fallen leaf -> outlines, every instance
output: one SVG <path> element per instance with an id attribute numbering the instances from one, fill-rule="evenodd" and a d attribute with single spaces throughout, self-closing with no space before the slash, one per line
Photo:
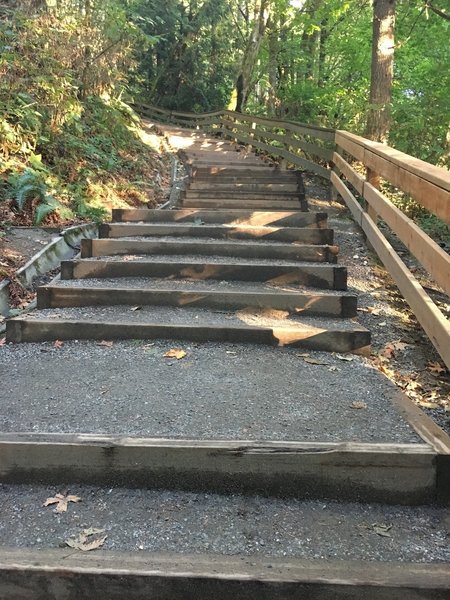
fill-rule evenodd
<path id="1" fill-rule="evenodd" d="M 97 346 L 106 347 L 112 347 L 114 342 L 113 341 L 109 341 L 103 340 L 99 342 L 98 341 Z"/>
<path id="2" fill-rule="evenodd" d="M 142 306 L 135 306 L 129 309 L 132 311 L 137 311 L 142 309 Z"/>
<path id="3" fill-rule="evenodd" d="M 59 493 L 53 497 L 47 498 L 47 499 L 42 506 L 46 507 L 50 505 L 56 504 L 55 511 L 59 513 L 67 511 L 69 501 L 70 502 L 77 503 L 81 501 L 80 497 L 73 495 L 69 495 L 65 496 Z"/>
<path id="4" fill-rule="evenodd" d="M 64 342 L 60 340 L 55 340 L 54 345 L 55 348 L 59 349 L 63 347 L 64 346 Z"/>
<path id="5" fill-rule="evenodd" d="M 378 324 L 378 325 L 383 327 L 387 325 L 387 323 L 385 322 L 381 322 L 379 323 Z"/>
<path id="6" fill-rule="evenodd" d="M 172 358 L 176 358 L 178 361 L 186 356 L 186 352 L 184 350 L 180 349 L 171 349 L 165 353 L 163 357 Z"/>
<path id="7" fill-rule="evenodd" d="M 324 362 L 320 360 L 310 357 L 304 357 L 303 360 L 307 363 L 317 365 L 328 365 L 329 363 Z"/>
<path id="8" fill-rule="evenodd" d="M 308 353 L 297 353 L 296 355 L 299 357 L 308 357 L 311 355 Z"/>
<path id="9" fill-rule="evenodd" d="M 355 401 L 351 403 L 350 408 L 355 409 L 365 409 L 367 408 L 367 404 L 365 402 L 361 401 Z"/>
<path id="10" fill-rule="evenodd" d="M 340 371 L 340 369 L 338 367 L 334 366 L 330 366 L 328 370 L 329 371 L 333 372 L 336 371 Z"/>
<path id="11" fill-rule="evenodd" d="M 389 358 L 393 358 L 398 351 L 402 351 L 407 347 L 410 345 L 406 343 L 401 341 L 395 341 L 387 344 L 386 345 L 383 349 L 381 353 L 383 357 Z"/>
<path id="12" fill-rule="evenodd" d="M 367 311 L 371 314 L 375 315 L 373 316 L 378 316 L 381 312 L 381 308 L 371 307 L 367 307 Z"/>
<path id="13" fill-rule="evenodd" d="M 429 362 L 427 366 L 427 369 L 433 374 L 440 375 L 438 374 L 444 373 L 446 372 L 446 368 L 441 364 L 438 362 Z"/>
<path id="14" fill-rule="evenodd" d="M 107 535 L 104 535 L 105 529 L 88 528 L 83 530 L 78 536 L 77 538 L 70 538 L 64 542 L 66 545 L 72 548 L 80 550 L 84 552 L 93 550 L 98 548 L 103 545 L 106 539 L 107 539 Z"/>
<path id="15" fill-rule="evenodd" d="M 340 360 L 345 361 L 353 361 L 353 357 L 351 356 L 344 355 L 338 354 L 334 354 L 334 356 Z"/>
<path id="16" fill-rule="evenodd" d="M 378 535 L 384 537 L 391 537 L 390 533 L 388 532 L 392 529 L 392 525 L 379 524 L 375 523 L 368 527 L 368 529 L 369 529 Z"/>
<path id="17" fill-rule="evenodd" d="M 2 337 L 4 338 L 0 338 L 0 346 L 5 346 L 6 344 L 6 337 Z"/>

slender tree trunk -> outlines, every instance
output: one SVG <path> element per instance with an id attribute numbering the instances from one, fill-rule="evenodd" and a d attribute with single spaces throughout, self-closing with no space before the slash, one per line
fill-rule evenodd
<path id="1" fill-rule="evenodd" d="M 276 114 L 278 82 L 278 63 L 279 41 L 279 36 L 277 28 L 278 23 L 275 20 L 272 25 L 268 39 L 268 77 L 269 85 L 267 102 L 267 106 L 269 114 L 274 115 Z"/>
<path id="2" fill-rule="evenodd" d="M 269 0 L 261 0 L 259 6 L 259 10 L 256 11 L 255 19 L 253 25 L 247 45 L 245 50 L 240 73 L 239 73 L 236 84 L 237 97 L 236 108 L 236 112 L 242 112 L 248 99 L 250 88 L 252 74 L 257 58 L 261 44 L 266 28 L 269 15 Z"/>
<path id="3" fill-rule="evenodd" d="M 394 48 L 395 8 L 395 0 L 373 0 L 373 29 L 372 52 L 370 98 L 370 104 L 367 121 L 366 136 L 370 139 L 386 143 L 388 138 L 390 124 L 393 72 Z"/>

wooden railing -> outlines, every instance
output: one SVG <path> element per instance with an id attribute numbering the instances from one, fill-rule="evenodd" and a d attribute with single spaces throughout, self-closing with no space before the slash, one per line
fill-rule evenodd
<path id="1" fill-rule="evenodd" d="M 410 197 L 446 223 L 450 225 L 450 172 L 400 152 L 392 148 L 344 131 L 226 111 L 199 114 L 175 112 L 141 104 L 135 107 L 143 114 L 157 120 L 214 133 L 261 150 L 288 163 L 312 172 L 330 181 L 333 188 L 343 199 L 396 284 L 446 365 L 450 370 L 450 323 L 395 251 L 378 225 L 380 218 L 390 228 L 446 294 L 450 296 L 450 256 L 381 192 L 378 183 L 380 178 Z"/>

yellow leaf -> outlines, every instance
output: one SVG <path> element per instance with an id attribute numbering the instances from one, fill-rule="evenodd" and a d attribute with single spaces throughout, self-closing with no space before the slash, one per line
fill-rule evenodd
<path id="1" fill-rule="evenodd" d="M 185 357 L 187 354 L 184 350 L 180 349 L 171 349 L 165 353 L 163 357 L 171 358 L 175 358 L 179 360 Z"/>

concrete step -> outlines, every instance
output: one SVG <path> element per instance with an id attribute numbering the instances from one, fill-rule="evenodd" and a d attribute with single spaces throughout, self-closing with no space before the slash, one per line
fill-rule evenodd
<path id="1" fill-rule="evenodd" d="M 306 349 L 341 352 L 367 352 L 370 344 L 370 334 L 368 330 L 349 320 L 302 317 L 271 309 L 245 309 L 241 311 L 225 313 L 208 309 L 180 308 L 153 306 L 143 306 L 140 310 L 130 311 L 129 306 L 119 306 L 43 309 L 7 321 L 6 341 L 15 343 L 53 340 L 156 339 L 168 339 L 196 341 L 235 342 L 297 347 Z"/>
<path id="2" fill-rule="evenodd" d="M 158 255 L 148 257 L 131 255 L 129 261 L 127 256 L 104 257 L 103 259 L 79 259 L 61 262 L 61 279 L 144 277 L 179 279 L 269 282 L 275 285 L 303 285 L 319 289 L 347 291 L 347 271 L 345 267 L 325 264 L 296 263 L 270 261 L 240 260 L 235 259 L 231 261 L 225 257 L 221 260 L 217 257 L 206 257 L 188 258 L 177 255 L 162 257 Z"/>
<path id="3" fill-rule="evenodd" d="M 213 210 L 190 209 L 170 210 L 144 209 L 112 209 L 112 222 L 148 222 L 193 223 L 198 222 L 239 225 L 294 227 L 310 227 L 327 228 L 327 214 L 323 212 L 278 211 L 255 211 L 247 209 Z"/>
<path id="4" fill-rule="evenodd" d="M 102 305 L 120 305 L 139 306 L 143 305 L 180 306 L 233 310 L 248 308 L 271 308 L 309 316 L 315 315 L 339 317 L 356 317 L 357 298 L 353 295 L 334 292 L 321 292 L 309 289 L 282 288 L 270 285 L 253 283 L 181 280 L 169 281 L 162 279 L 127 278 L 117 281 L 117 279 L 63 280 L 52 285 L 40 286 L 37 291 L 37 305 L 38 309 L 49 308 Z"/>
<path id="5" fill-rule="evenodd" d="M 250 243 L 240 240 L 209 240 L 201 238 L 194 238 L 178 239 L 174 237 L 170 239 L 122 239 L 85 239 L 81 241 L 81 257 L 85 258 L 102 256 L 125 255 L 183 255 L 187 256 L 214 255 L 233 258 L 260 259 L 299 261 L 320 263 L 325 262 L 335 262 L 338 251 L 337 246 L 309 244 L 289 244 L 274 242 L 254 242 Z"/>
<path id="6" fill-rule="evenodd" d="M 267 226 L 259 226 L 243 224 L 224 225 L 216 224 L 186 224 L 175 222 L 177 223 L 106 223 L 99 226 L 99 238 L 115 238 L 141 236 L 146 237 L 168 236 L 173 237 L 190 237 L 199 238 L 206 237 L 216 239 L 234 239 L 254 241 L 268 241 L 312 245 L 316 244 L 329 245 L 333 244 L 333 230 L 322 228 L 279 227 Z"/>

